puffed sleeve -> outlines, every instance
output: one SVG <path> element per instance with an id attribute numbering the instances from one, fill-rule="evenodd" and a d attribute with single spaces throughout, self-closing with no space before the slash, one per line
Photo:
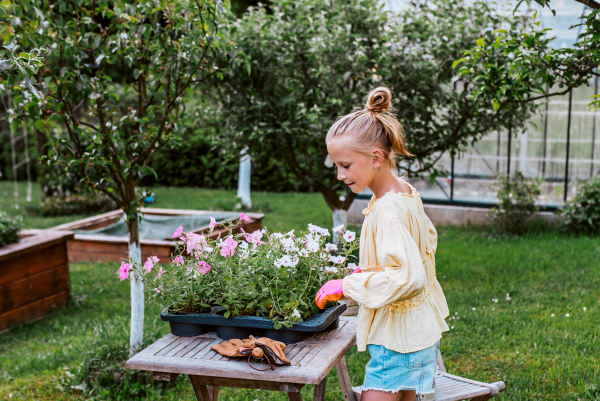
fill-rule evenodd
<path id="1" fill-rule="evenodd" d="M 426 249 L 427 253 L 434 254 L 436 253 L 437 243 L 437 232 L 433 224 L 426 214 L 423 213 L 424 220 L 428 231 L 427 236 L 427 240 Z"/>
<path id="2" fill-rule="evenodd" d="M 394 302 L 398 302 L 415 297 L 422 292 L 427 282 L 426 274 L 417 244 L 400 218 L 394 217 L 377 225 L 375 236 L 376 254 L 378 265 L 384 268 L 385 271 L 356 273 L 345 277 L 343 281 L 343 289 L 344 295 L 354 300 L 366 308 L 377 309 Z"/>

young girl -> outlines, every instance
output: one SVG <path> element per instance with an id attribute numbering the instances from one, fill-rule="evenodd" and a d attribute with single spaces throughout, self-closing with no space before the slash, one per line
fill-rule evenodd
<path id="1" fill-rule="evenodd" d="M 449 313 L 444 295 L 436 276 L 434 256 L 437 244 L 437 233 L 429 218 L 425 215 L 422 202 L 415 188 L 398 176 L 395 162 L 398 155 L 410 155 L 405 146 L 402 128 L 397 119 L 390 114 L 391 92 L 387 87 L 379 87 L 369 93 L 366 108 L 340 118 L 329 130 L 326 140 L 328 151 L 338 170 L 338 179 L 348 184 L 353 192 L 358 193 L 369 187 L 374 194 L 368 206 L 363 212 L 365 217 L 360 240 L 360 266 L 355 273 L 340 280 L 329 281 L 318 292 L 315 301 L 321 308 L 328 300 L 339 300 L 346 296 L 360 304 L 357 322 L 357 351 L 369 351 L 371 358 L 367 365 L 362 391 L 362 401 L 399 401 L 435 399 L 434 379 L 441 332 L 449 330 L 445 320 Z"/>

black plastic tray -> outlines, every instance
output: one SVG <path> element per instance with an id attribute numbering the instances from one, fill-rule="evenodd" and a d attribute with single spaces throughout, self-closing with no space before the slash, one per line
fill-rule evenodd
<path id="1" fill-rule="evenodd" d="M 339 316 L 348 308 L 344 303 L 340 303 L 336 306 L 325 309 L 303 321 L 295 324 L 290 328 L 275 329 L 272 320 L 255 316 L 243 316 L 226 318 L 219 314 L 224 311 L 214 307 L 210 313 L 178 314 L 171 314 L 168 307 L 160 313 L 160 319 L 169 322 L 171 333 L 178 336 L 196 336 L 212 331 L 216 331 L 217 336 L 222 339 L 227 340 L 234 338 L 244 339 L 251 335 L 255 337 L 266 337 L 289 344 L 300 341 L 316 332 L 338 328 Z"/>

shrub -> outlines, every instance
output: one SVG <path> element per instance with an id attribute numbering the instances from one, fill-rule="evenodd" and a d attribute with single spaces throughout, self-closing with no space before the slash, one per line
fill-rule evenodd
<path id="1" fill-rule="evenodd" d="M 535 204 L 538 198 L 541 193 L 538 181 L 526 179 L 520 171 L 516 171 L 514 176 L 510 178 L 505 175 L 499 175 L 496 182 L 489 187 L 497 191 L 497 197 L 500 203 L 491 209 L 488 214 L 493 230 L 498 233 L 513 235 L 521 235 L 527 230 L 529 221 L 539 209 Z"/>
<path id="2" fill-rule="evenodd" d="M 72 215 L 77 214 L 88 214 L 105 212 L 117 209 L 116 203 L 106 195 L 102 194 L 78 194 L 64 198 L 56 197 L 51 197 L 44 200 L 41 204 L 39 210 L 39 214 L 44 217 Z"/>
<path id="3" fill-rule="evenodd" d="M 560 213 L 564 218 L 563 223 L 565 228 L 569 231 L 589 235 L 598 235 L 600 232 L 600 177 L 596 177 L 587 182 L 582 183 L 579 187 L 576 196 L 564 207 Z"/>
<path id="4" fill-rule="evenodd" d="M 20 238 L 18 233 L 22 227 L 22 221 L 20 217 L 12 218 L 5 214 L 0 212 L 0 247 L 8 245 L 14 243 L 18 242 Z"/>

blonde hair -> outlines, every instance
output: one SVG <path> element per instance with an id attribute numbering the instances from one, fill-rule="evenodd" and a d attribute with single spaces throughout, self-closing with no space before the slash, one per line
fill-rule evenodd
<path id="1" fill-rule="evenodd" d="M 403 128 L 393 113 L 391 105 L 392 93 L 387 87 L 381 86 L 369 92 L 365 108 L 339 118 L 329 130 L 326 137 L 327 146 L 335 138 L 347 134 L 352 135 L 352 141 L 348 141 L 348 146 L 353 150 L 372 157 L 374 148 L 381 151 L 385 162 L 390 163 L 393 173 L 397 175 L 396 159 L 401 155 L 406 156 L 413 156 L 408 151 L 405 145 L 405 137 Z"/>

